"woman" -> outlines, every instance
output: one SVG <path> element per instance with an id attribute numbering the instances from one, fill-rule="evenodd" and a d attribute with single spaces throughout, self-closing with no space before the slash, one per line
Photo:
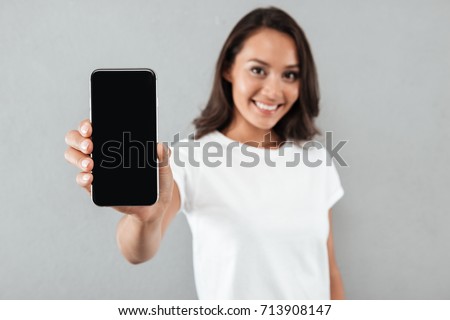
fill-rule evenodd
<path id="1" fill-rule="evenodd" d="M 182 210 L 186 213 L 193 237 L 195 279 L 199 299 L 344 299 L 344 293 L 340 273 L 335 261 L 331 223 L 331 206 L 344 195 L 335 167 L 325 165 L 326 152 L 322 150 L 305 150 L 303 143 L 318 133 L 313 121 L 319 112 L 318 84 L 315 67 L 307 39 L 297 23 L 283 11 L 273 7 L 254 10 L 241 19 L 234 28 L 226 41 L 218 59 L 212 92 L 207 106 L 194 122 L 196 129 L 196 142 L 200 148 L 191 149 L 175 148 L 167 166 L 170 151 L 158 144 L 158 155 L 160 162 L 160 196 L 156 205 L 145 207 L 114 207 L 125 215 L 118 224 L 117 239 L 122 254 L 132 263 L 141 263 L 152 258 L 157 251 L 164 233 L 176 213 Z M 77 177 L 77 183 L 90 192 L 93 163 L 89 155 L 93 147 L 90 137 L 92 130 L 89 120 L 81 122 L 79 131 L 71 131 L 65 136 L 69 147 L 65 155 L 67 160 L 82 170 Z M 209 155 L 213 145 L 216 151 L 216 161 L 205 160 L 206 149 Z M 323 163 L 312 166 L 296 161 L 298 155 L 309 158 L 309 163 Z"/>

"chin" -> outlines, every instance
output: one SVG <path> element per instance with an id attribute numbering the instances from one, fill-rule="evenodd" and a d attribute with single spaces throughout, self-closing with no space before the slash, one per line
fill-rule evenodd
<path id="1" fill-rule="evenodd" d="M 264 123 L 254 123 L 254 126 L 260 130 L 264 130 L 269 131 L 273 129 L 275 127 L 276 123 L 275 124 L 269 123 L 270 124 Z"/>

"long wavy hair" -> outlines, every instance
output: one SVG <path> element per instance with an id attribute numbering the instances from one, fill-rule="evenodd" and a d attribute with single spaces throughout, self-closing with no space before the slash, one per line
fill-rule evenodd
<path id="1" fill-rule="evenodd" d="M 273 130 L 281 139 L 298 142 L 304 140 L 310 140 L 321 132 L 315 127 L 314 119 L 319 115 L 319 91 L 317 73 L 310 47 L 304 32 L 292 17 L 282 10 L 275 7 L 255 9 L 247 14 L 235 25 L 223 46 L 216 64 L 212 91 L 208 102 L 199 117 L 193 120 L 196 130 L 195 138 L 198 139 L 215 130 L 223 131 L 232 122 L 234 104 L 232 96 L 232 85 L 224 77 L 224 72 L 232 66 L 236 56 L 242 48 L 245 40 L 261 28 L 270 28 L 289 35 L 295 42 L 297 50 L 297 55 L 300 66 L 300 82 L 299 97 L 287 114 L 274 126 Z"/>

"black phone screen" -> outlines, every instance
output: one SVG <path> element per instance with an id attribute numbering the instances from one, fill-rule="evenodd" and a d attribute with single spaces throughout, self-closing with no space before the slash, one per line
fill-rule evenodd
<path id="1" fill-rule="evenodd" d="M 97 69 L 91 75 L 91 114 L 93 150 L 92 157 L 94 163 L 92 189 L 92 199 L 95 204 L 103 206 L 153 205 L 158 199 L 157 138 L 157 114 L 156 75 L 151 69 Z"/>

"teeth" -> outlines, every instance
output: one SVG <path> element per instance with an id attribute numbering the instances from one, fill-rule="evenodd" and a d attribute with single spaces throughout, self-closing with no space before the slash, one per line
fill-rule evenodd
<path id="1" fill-rule="evenodd" d="M 277 106 L 278 105 L 267 105 L 263 103 L 256 101 L 255 102 L 256 106 L 261 109 L 266 110 L 272 111 L 276 110 Z"/>

